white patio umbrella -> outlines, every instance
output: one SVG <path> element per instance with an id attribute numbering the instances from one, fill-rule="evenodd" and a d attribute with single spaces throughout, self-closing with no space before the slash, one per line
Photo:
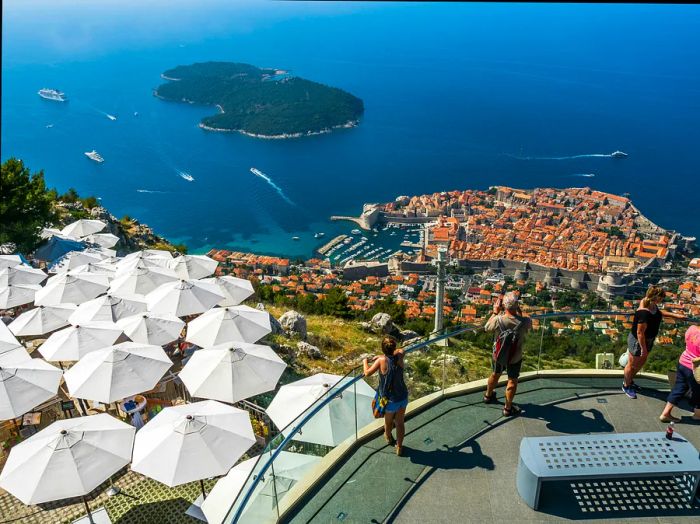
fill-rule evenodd
<path id="1" fill-rule="evenodd" d="M 320 461 L 321 457 L 282 451 L 275 457 L 272 467 L 268 468 L 263 477 L 257 483 L 241 515 L 244 521 L 260 523 L 277 520 L 275 508 L 297 482 L 312 471 Z M 233 467 L 228 474 L 219 480 L 203 502 L 201 508 L 209 524 L 222 524 L 253 470 L 259 471 L 272 454 L 266 453 L 259 458 L 255 457 L 242 462 Z M 274 487 L 272 471 L 274 467 Z M 248 482 L 247 489 L 252 485 Z"/>
<path id="2" fill-rule="evenodd" d="M 128 296 L 139 295 L 144 296 L 158 287 L 163 284 L 179 280 L 174 271 L 166 268 L 155 266 L 150 267 L 140 264 L 138 266 L 117 272 L 114 279 L 111 283 L 109 290 L 110 293 L 118 296 Z"/>
<path id="3" fill-rule="evenodd" d="M 179 280 L 161 285 L 146 296 L 149 311 L 155 313 L 168 313 L 180 317 L 205 312 L 226 297 L 222 296 L 215 285 L 201 282 L 196 280 Z"/>
<path id="4" fill-rule="evenodd" d="M 306 442 L 335 446 L 355 433 L 355 417 L 357 412 L 357 427 L 361 428 L 373 421 L 374 417 L 369 407 L 376 392 L 363 380 L 359 380 L 355 385 L 345 390 L 306 422 L 301 433 L 295 434 L 294 439 Z M 287 436 L 292 428 L 284 430 L 289 424 L 301 418 L 314 403 L 329 391 L 333 392 L 353 378 L 323 373 L 319 373 L 281 387 L 266 411 L 277 427 Z"/>
<path id="5" fill-rule="evenodd" d="M 106 322 L 115 322 L 119 319 L 137 314 L 146 311 L 146 302 L 134 297 L 130 298 L 123 298 L 107 294 L 109 295 L 103 295 L 83 303 L 73 312 L 69 318 L 70 323 L 75 324 L 84 324 L 97 321 Z"/>
<path id="6" fill-rule="evenodd" d="M 83 325 L 71 325 L 54 333 L 37 349 L 47 361 L 76 361 L 93 351 L 111 346 L 119 337 L 122 333 L 122 329 L 112 322 L 94 322 Z"/>
<path id="7" fill-rule="evenodd" d="M 226 298 L 217 305 L 221 306 L 232 306 L 241 304 L 246 299 L 254 293 L 252 283 L 248 280 L 230 276 L 222 276 L 203 279 L 200 281 L 216 284 L 221 292 Z"/>
<path id="8" fill-rule="evenodd" d="M 17 285 L 40 285 L 48 276 L 44 271 L 22 264 L 17 266 L 0 269 L 0 286 Z"/>
<path id="9" fill-rule="evenodd" d="M 109 286 L 108 280 L 106 276 L 92 273 L 77 273 L 68 272 L 58 274 L 48 279 L 46 285 L 36 293 L 35 300 L 35 305 L 55 305 L 64 303 L 79 304 L 95 298 L 106 291 Z"/>
<path id="10" fill-rule="evenodd" d="M 15 337 L 15 336 L 4 322 L 0 321 L 0 351 L 5 350 L 11 349 L 17 347 L 22 345 Z"/>
<path id="11" fill-rule="evenodd" d="M 82 237 L 96 233 L 97 233 L 105 229 L 106 223 L 98 220 L 86 219 L 80 219 L 66 226 L 61 230 L 61 234 L 74 237 Z"/>
<path id="12" fill-rule="evenodd" d="M 107 414 L 99 414 L 90 416 L 59 420 L 50 425 L 12 448 L 4 468 L 0 474 L 0 486 L 15 496 L 26 505 L 39 504 L 51 501 L 86 495 L 131 461 L 135 428 Z"/>
<path id="13" fill-rule="evenodd" d="M 204 255 L 182 255 L 172 259 L 168 264 L 168 267 L 174 270 L 178 277 L 182 279 L 198 279 L 212 275 L 215 272 L 218 262 Z"/>
<path id="14" fill-rule="evenodd" d="M 0 270 L 8 267 L 12 267 L 23 263 L 21 257 L 18 255 L 12 254 L 14 255 L 0 255 Z"/>
<path id="15" fill-rule="evenodd" d="M 0 420 L 9 420 L 20 416 L 42 403 L 56 395 L 63 371 L 40 359 L 29 358 L 31 359 L 19 362 L 15 361 L 6 363 L 0 362 Z"/>
<path id="16" fill-rule="evenodd" d="M 58 305 L 46 306 L 42 305 L 20 314 L 8 327 L 16 336 L 36 336 L 43 335 L 60 328 L 67 326 L 69 324 L 68 317 L 76 310 L 76 306 L 72 304 L 56 304 Z"/>
<path id="17" fill-rule="evenodd" d="M 33 302 L 37 293 L 41 288 L 40 286 L 27 284 L 25 285 L 16 285 L 0 286 L 0 309 L 8 309 Z"/>
<path id="18" fill-rule="evenodd" d="M 65 380 L 71 396 L 101 402 L 107 404 L 152 389 L 173 364 L 160 346 L 140 344 L 132 342 L 124 342 L 119 344 L 93 351 L 83 357 L 65 373 Z"/>
<path id="19" fill-rule="evenodd" d="M 24 361 L 32 358 L 29 354 L 4 323 L 0 320 L 0 365 Z"/>
<path id="20" fill-rule="evenodd" d="M 115 264 L 108 259 L 105 259 L 98 262 L 91 262 L 78 266 L 71 271 L 74 273 L 92 273 L 105 275 L 110 280 L 115 277 L 116 269 Z"/>
<path id="21" fill-rule="evenodd" d="M 268 346 L 243 343 L 230 343 L 196 351 L 178 375 L 193 397 L 212 399 L 231 403 L 273 390 L 286 367 L 285 362 Z"/>
<path id="22" fill-rule="evenodd" d="M 105 257 L 105 255 L 94 251 L 82 250 L 84 251 L 70 251 L 60 258 L 49 267 L 49 272 L 56 274 L 57 273 L 63 273 L 77 268 L 86 264 L 101 262 Z"/>
<path id="23" fill-rule="evenodd" d="M 119 241 L 119 237 L 113 234 L 109 233 L 98 233 L 94 234 L 90 234 L 80 239 L 96 245 L 106 248 L 110 248 L 116 245 Z"/>
<path id="24" fill-rule="evenodd" d="M 255 342 L 272 331 L 269 313 L 243 305 L 226 307 L 214 308 L 188 323 L 186 340 L 202 347 L 208 347 L 230 342 Z"/>
<path id="25" fill-rule="evenodd" d="M 166 268 L 172 258 L 172 254 L 166 251 L 156 250 L 143 250 L 126 255 L 116 263 L 117 271 L 120 272 L 139 266 L 152 267 L 161 267 Z"/>
<path id="26" fill-rule="evenodd" d="M 214 476 L 224 475 L 255 442 L 255 438 L 249 416 L 246 411 L 214 401 L 209 400 L 165 408 L 138 432 L 135 442 L 131 469 L 171 487 Z"/>
<path id="27" fill-rule="evenodd" d="M 185 324 L 182 320 L 173 315 L 167 314 L 157 314 L 146 312 L 119 319 L 116 323 L 132 341 L 144 344 L 164 345 L 174 341 L 178 338 Z"/>

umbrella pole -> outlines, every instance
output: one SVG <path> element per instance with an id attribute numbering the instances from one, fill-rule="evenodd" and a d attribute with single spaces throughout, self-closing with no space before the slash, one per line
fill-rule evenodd
<path id="1" fill-rule="evenodd" d="M 202 479 L 199 480 L 202 493 L 203 499 L 203 501 L 206 497 L 206 494 L 203 481 Z"/>
<path id="2" fill-rule="evenodd" d="M 90 524 L 95 524 L 88 504 L 86 499 L 84 495 L 83 498 L 82 496 L 83 500 L 87 513 L 87 514 Z"/>

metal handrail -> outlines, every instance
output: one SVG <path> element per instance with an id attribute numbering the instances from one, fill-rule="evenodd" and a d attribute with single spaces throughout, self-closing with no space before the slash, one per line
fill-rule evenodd
<path id="1" fill-rule="evenodd" d="M 252 484 L 247 490 L 233 517 L 232 523 L 236 523 L 241 516 L 246 505 L 250 499 L 257 484 L 264 476 L 268 469 L 280 453 L 305 424 L 331 402 L 336 397 L 363 378 L 365 374 L 358 374 L 331 394 L 317 400 L 317 404 L 301 418 L 272 453 L 255 477 Z M 482 329 L 483 325 L 464 324 L 456 327 L 452 331 L 429 335 L 427 339 L 405 349 L 405 353 L 409 353 L 443 340 L 452 337 L 468 332 Z M 553 312 L 530 315 L 530 318 L 539 320 L 549 318 L 581 316 L 631 316 L 635 312 L 607 311 L 573 311 L 569 312 Z M 692 317 L 678 320 L 691 323 L 700 323 L 700 319 Z M 356 365 L 343 378 L 347 377 L 361 367 Z M 247 483 L 255 468 L 252 469 L 243 486 Z M 238 496 L 233 500 L 231 508 L 237 502 Z M 280 431 L 281 435 L 289 426 L 287 426 Z M 342 378 L 338 383 L 342 382 Z"/>

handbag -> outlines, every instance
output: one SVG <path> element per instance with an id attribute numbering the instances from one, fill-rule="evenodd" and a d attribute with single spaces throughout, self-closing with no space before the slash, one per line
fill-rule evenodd
<path id="1" fill-rule="evenodd" d="M 700 357 L 697 357 L 692 359 L 693 371 L 693 375 L 695 379 L 696 382 L 700 383 Z"/>

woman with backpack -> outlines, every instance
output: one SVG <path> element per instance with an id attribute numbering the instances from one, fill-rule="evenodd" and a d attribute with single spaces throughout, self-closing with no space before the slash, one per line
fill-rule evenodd
<path id="1" fill-rule="evenodd" d="M 373 362 L 370 367 L 367 357 L 363 359 L 364 376 L 370 376 L 379 371 L 378 403 L 384 398 L 387 404 L 383 405 L 385 428 L 384 437 L 388 444 L 395 447 L 397 455 L 401 457 L 405 432 L 404 416 L 408 402 L 408 391 L 404 379 L 404 350 L 396 348 L 396 342 L 393 338 L 385 337 L 381 342 L 382 355 L 373 357 Z M 392 434 L 394 425 L 396 429 L 396 440 Z"/>

